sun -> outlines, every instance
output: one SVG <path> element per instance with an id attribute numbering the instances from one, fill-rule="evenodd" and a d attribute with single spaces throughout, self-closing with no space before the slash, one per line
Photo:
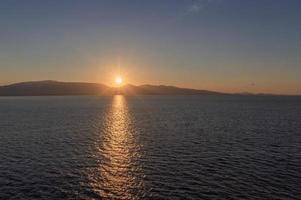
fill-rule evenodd
<path id="1" fill-rule="evenodd" d="M 118 76 L 115 78 L 115 82 L 117 85 L 121 85 L 123 82 L 123 81 L 122 77 Z"/>

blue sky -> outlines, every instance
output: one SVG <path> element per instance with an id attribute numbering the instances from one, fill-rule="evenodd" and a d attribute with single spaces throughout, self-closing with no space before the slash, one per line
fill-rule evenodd
<path id="1" fill-rule="evenodd" d="M 149 1 L 145 0 L 30 0 L 23 1 L 15 0 L 1 0 L 0 5 L 0 84 L 5 84 L 21 81 L 51 79 L 67 81 L 76 81 L 97 82 L 111 84 L 115 76 L 121 74 L 127 82 L 135 84 L 163 84 L 231 92 L 249 91 L 254 92 L 265 92 L 295 94 L 301 94 L 301 56 L 301 1 L 297 0 L 156 0 Z"/>

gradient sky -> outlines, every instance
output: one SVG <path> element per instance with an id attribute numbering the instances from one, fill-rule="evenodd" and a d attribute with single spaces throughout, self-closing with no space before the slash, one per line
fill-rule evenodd
<path id="1" fill-rule="evenodd" d="M 230 92 L 260 92 L 290 94 L 301 94 L 301 0 L 295 0 L 42 0 L 0 0 L 0 85 L 16 82 L 34 80 L 51 80 L 97 82 L 112 85 L 115 76 L 121 74 L 127 82 L 134 84 L 162 84 Z"/>

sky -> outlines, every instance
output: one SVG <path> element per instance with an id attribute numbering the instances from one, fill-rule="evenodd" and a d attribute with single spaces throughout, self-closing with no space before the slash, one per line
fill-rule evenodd
<path id="1" fill-rule="evenodd" d="M 144 84 L 160 84 L 228 92 L 242 92 L 292 94 L 301 94 L 301 0 L 295 0 L 150 0 L 28 0 L 24 1 L 16 0 L 0 0 L 0 86 L 16 82 L 39 80 L 51 80 L 104 83 L 110 85 L 114 85 L 114 76 L 121 75 L 126 82 L 137 85 Z"/>

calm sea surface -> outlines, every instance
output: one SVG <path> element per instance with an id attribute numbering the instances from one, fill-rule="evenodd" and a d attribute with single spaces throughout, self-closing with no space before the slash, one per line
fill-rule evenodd
<path id="1" fill-rule="evenodd" d="M 176 199 L 301 199 L 301 97 L 293 97 L 177 96 L 142 96 L 134 97 L 114 96 L 112 97 L 8 97 L 0 98 L 0 199 Z"/>

